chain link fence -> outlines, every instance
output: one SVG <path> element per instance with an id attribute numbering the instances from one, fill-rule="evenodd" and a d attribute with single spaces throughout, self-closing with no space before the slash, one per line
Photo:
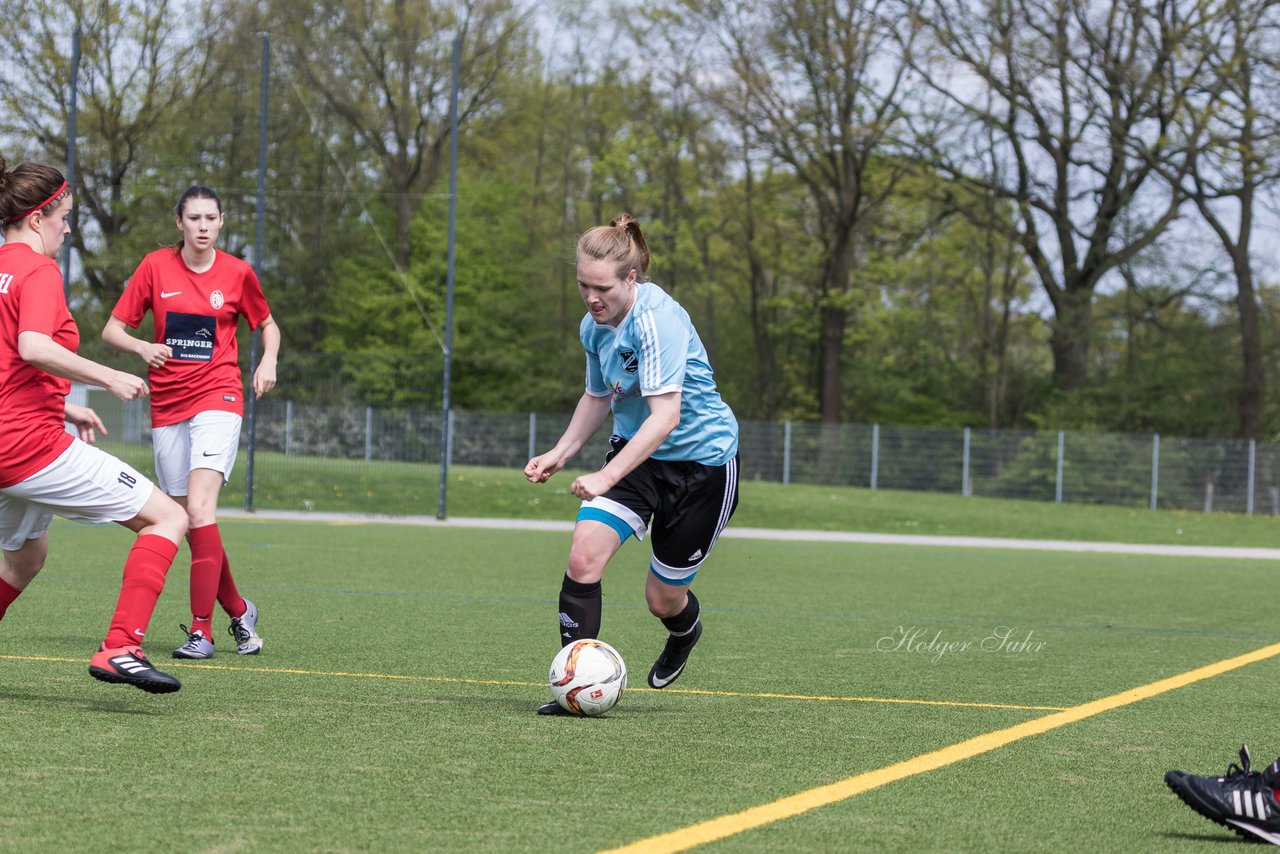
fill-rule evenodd
<path id="1" fill-rule="evenodd" d="M 1153 435 L 748 421 L 740 424 L 743 479 L 802 484 L 819 484 L 1059 502 L 1280 515 L 1280 446 L 1235 439 L 1187 439 Z M 441 413 L 424 409 L 307 403 L 271 397 L 256 405 L 255 495 L 287 494 L 289 481 L 320 483 L 330 509 L 368 512 L 366 498 L 376 494 L 406 515 L 434 512 L 442 442 Z M 519 470 L 530 456 L 550 448 L 568 424 L 568 414 L 455 412 L 449 430 L 448 464 Z M 107 422 L 111 449 L 149 470 L 149 418 L 146 402 L 121 403 L 99 389 L 76 389 Z M 579 455 L 574 466 L 586 470 L 600 464 L 607 449 L 607 431 L 601 431 Z M 227 504 L 240 504 L 240 495 L 231 487 L 222 494 Z M 243 453 L 236 472 L 243 478 Z"/>

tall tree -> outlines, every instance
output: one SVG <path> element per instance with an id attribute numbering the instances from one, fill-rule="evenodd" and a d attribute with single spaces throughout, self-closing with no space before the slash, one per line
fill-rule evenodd
<path id="1" fill-rule="evenodd" d="M 69 91 L 49 88 L 52 81 L 69 79 L 73 30 L 81 29 L 78 89 L 79 131 L 75 193 L 80 225 L 72 236 L 91 303 L 112 302 L 143 251 L 156 247 L 149 231 L 139 231 L 139 226 L 171 208 L 177 194 L 167 178 L 174 163 L 190 163 L 189 138 L 191 106 L 207 93 L 213 77 L 209 49 L 220 38 L 221 20 L 207 13 L 191 21 L 166 0 L 141 4 L 122 4 L 84 0 L 54 3 L 49 0 L 13 0 L 0 18 L 0 39 L 6 46 L 6 73 L 0 83 L 0 131 L 26 141 L 28 155 L 64 163 L 68 155 Z"/>
<path id="2" fill-rule="evenodd" d="M 1042 324 L 1025 305 L 1031 289 L 1030 270 L 1008 231 L 974 224 L 978 216 L 959 216 L 967 207 L 980 210 L 982 220 L 1008 221 L 1012 212 L 1009 203 L 975 194 L 921 167 L 904 181 L 866 242 L 868 250 L 864 278 L 875 284 L 879 298 L 867 305 L 857 334 L 869 344 L 856 366 L 862 412 L 887 422 L 1005 426 L 1026 403 L 1027 373 L 1047 363 L 1047 357 L 1027 359 L 1024 353 L 1044 344 L 1034 333 Z"/>
<path id="3" fill-rule="evenodd" d="M 527 28 L 510 0 L 462 0 L 456 3 L 401 0 L 323 0 L 319 2 L 284 1 L 280 6 L 290 38 L 280 46 L 289 64 L 303 78 L 298 98 L 317 91 L 337 116 L 347 123 L 370 158 L 367 162 L 349 164 L 351 175 L 367 170 L 381 178 L 377 191 L 389 193 L 394 217 L 393 259 L 399 273 L 407 271 L 412 254 L 411 223 L 421 195 L 432 188 L 447 165 L 452 79 L 452 46 L 455 36 L 461 40 L 459 123 L 461 128 L 495 107 L 500 75 L 523 72 L 527 61 Z"/>
<path id="4" fill-rule="evenodd" d="M 748 0 L 687 0 L 684 5 L 693 22 L 718 46 L 730 76 L 727 83 L 707 74 L 707 89 L 733 126 L 747 129 L 753 145 L 763 149 L 794 172 L 809 193 L 816 234 L 825 249 L 813 299 L 819 325 L 816 373 L 822 421 L 835 422 L 842 420 L 847 329 L 858 300 L 857 277 L 861 239 L 904 171 L 896 168 L 873 169 L 875 162 L 892 163 L 906 128 L 907 50 L 913 37 L 914 20 L 897 15 L 898 7 L 888 0 L 793 0 L 759 3 Z"/>
<path id="5" fill-rule="evenodd" d="M 1186 54 L 1195 47 L 1189 36 L 1202 23 L 1201 4 L 1190 0 L 921 0 L 916 13 L 929 24 L 937 52 L 927 78 L 946 105 L 956 110 L 964 132 L 949 135 L 935 146 L 935 159 L 944 170 L 1017 205 L 1017 236 L 1054 310 L 1051 344 L 1056 382 L 1064 390 L 1080 390 L 1087 384 L 1094 292 L 1105 275 L 1150 245 L 1176 217 L 1185 198 L 1176 180 L 1172 189 L 1157 182 L 1159 168 L 1178 179 L 1187 173 L 1186 142 L 1172 131 L 1203 64 L 1203 57 Z M 1144 226 L 1122 237 L 1117 227 L 1122 213 L 1133 207 Z M 994 175 L 987 162 L 993 137 L 1007 173 Z"/>
<path id="6" fill-rule="evenodd" d="M 1238 432 L 1244 438 L 1261 439 L 1266 377 L 1258 296 L 1255 282 L 1252 240 L 1260 191 L 1280 178 L 1280 99 L 1276 97 L 1280 76 L 1274 46 L 1280 38 L 1280 16 L 1271 0 L 1245 0 L 1221 5 L 1221 27 L 1198 33 L 1204 51 L 1211 57 L 1211 73 L 1187 120 L 1187 135 L 1204 141 L 1193 153 L 1190 170 L 1182 178 L 1182 189 L 1192 200 L 1229 259 L 1236 287 L 1236 305 L 1240 330 L 1241 378 L 1237 402 Z"/>
<path id="7" fill-rule="evenodd" d="M 370 224 L 361 220 L 360 200 L 345 183 L 344 168 L 358 161 L 361 149 L 350 127 L 325 103 L 302 103 L 295 90 L 299 83 L 281 45 L 290 43 L 290 34 L 271 17 L 273 9 L 257 0 L 218 0 L 218 10 L 229 25 L 212 48 L 218 83 L 202 103 L 207 119 L 198 123 L 200 150 L 190 160 L 209 176 L 206 182 L 222 192 L 228 216 L 221 243 L 227 251 L 244 254 L 254 242 L 263 43 L 263 34 L 271 31 L 266 120 L 266 162 L 264 244 L 260 266 L 264 286 L 274 312 L 285 322 L 290 368 L 307 369 L 300 353 L 317 349 L 325 334 L 329 318 L 349 308 L 343 288 L 333 287 L 337 262 L 369 235 Z"/>

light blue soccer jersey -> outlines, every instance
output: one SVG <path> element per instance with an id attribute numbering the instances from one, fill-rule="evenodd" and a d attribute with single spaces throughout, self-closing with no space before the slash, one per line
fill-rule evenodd
<path id="1" fill-rule="evenodd" d="M 580 337 L 586 353 L 586 392 L 596 397 L 610 396 L 615 422 L 614 433 L 626 439 L 633 438 L 651 411 L 642 397 L 677 391 L 681 393 L 680 422 L 651 457 L 661 460 L 691 461 L 713 466 L 725 465 L 737 454 L 738 426 L 733 412 L 717 392 L 707 353 L 685 310 L 656 284 L 646 282 L 637 284 L 637 296 L 630 311 L 617 328 L 596 323 L 588 312 L 580 325 Z"/>

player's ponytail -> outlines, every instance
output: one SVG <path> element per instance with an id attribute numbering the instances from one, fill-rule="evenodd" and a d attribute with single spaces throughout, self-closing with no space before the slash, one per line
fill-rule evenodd
<path id="1" fill-rule="evenodd" d="M 582 234 L 577 245 L 577 253 L 586 258 L 610 261 L 616 265 L 616 275 L 624 280 L 632 269 L 636 269 L 637 281 L 647 281 L 647 270 L 650 259 L 650 253 L 637 220 L 628 214 L 622 213 L 610 221 L 609 225 L 591 228 Z"/>

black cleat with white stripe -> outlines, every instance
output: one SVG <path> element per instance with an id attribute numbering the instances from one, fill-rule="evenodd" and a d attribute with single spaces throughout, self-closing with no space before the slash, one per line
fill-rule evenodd
<path id="1" fill-rule="evenodd" d="M 108 649 L 100 649 L 92 658 L 88 671 L 93 677 L 105 682 L 128 684 L 150 693 L 169 693 L 179 690 L 181 685 L 178 679 L 154 668 L 139 646 Z"/>
<path id="2" fill-rule="evenodd" d="M 1174 770 L 1167 772 L 1164 778 L 1167 786 L 1185 803 L 1203 817 L 1229 828 L 1246 839 L 1280 845 L 1280 808 L 1272 788 L 1280 785 L 1280 758 L 1264 772 L 1252 770 L 1247 747 L 1242 746 L 1240 752 L 1241 765 L 1230 764 L 1224 777 L 1205 777 Z"/>
<path id="3" fill-rule="evenodd" d="M 702 635 L 702 623 L 700 617 L 688 632 L 681 635 L 669 634 L 663 651 L 650 670 L 647 681 L 650 687 L 657 689 L 665 688 L 675 681 L 682 673 L 692 650 Z"/>

